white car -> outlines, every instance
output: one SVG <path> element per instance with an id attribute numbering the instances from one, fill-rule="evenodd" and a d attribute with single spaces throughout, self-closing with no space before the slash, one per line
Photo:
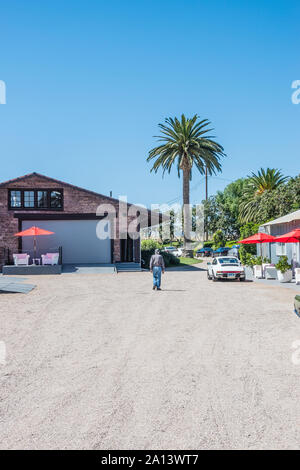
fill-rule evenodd
<path id="1" fill-rule="evenodd" d="M 177 248 L 172 246 L 167 246 L 169 247 L 165 247 L 164 250 L 165 251 L 169 253 L 174 255 L 174 256 L 178 257 L 182 256 L 182 252 L 181 248 Z"/>
<path id="2" fill-rule="evenodd" d="M 222 256 L 214 259 L 212 263 L 207 263 L 207 275 L 208 279 L 215 281 L 222 279 L 232 279 L 236 280 L 237 279 L 241 281 L 245 281 L 245 271 L 238 258 L 231 256 Z"/>

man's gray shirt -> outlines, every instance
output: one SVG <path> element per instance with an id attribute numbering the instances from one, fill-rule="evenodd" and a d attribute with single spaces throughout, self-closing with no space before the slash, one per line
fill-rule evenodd
<path id="1" fill-rule="evenodd" d="M 155 254 L 151 256 L 150 263 L 150 270 L 152 270 L 154 266 L 155 267 L 161 267 L 163 271 L 164 269 L 165 271 L 165 265 L 164 260 L 161 254 Z"/>

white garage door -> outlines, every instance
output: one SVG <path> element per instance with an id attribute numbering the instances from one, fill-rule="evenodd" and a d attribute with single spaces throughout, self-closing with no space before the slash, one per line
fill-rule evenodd
<path id="1" fill-rule="evenodd" d="M 43 236 L 37 237 L 37 253 L 38 257 L 49 250 L 51 251 L 56 250 L 60 245 L 62 248 L 62 261 L 64 264 L 95 263 L 111 263 L 111 250 L 110 229 L 109 221 L 85 220 L 44 220 L 33 221 L 27 220 L 22 222 L 22 230 L 35 226 L 46 230 L 53 231 L 55 235 Z M 33 242 L 33 237 L 23 237 L 22 242 L 23 251 L 28 251 L 32 256 Z M 101 224 L 102 232 L 108 235 L 106 239 L 98 239 L 96 232 L 97 224 Z"/>

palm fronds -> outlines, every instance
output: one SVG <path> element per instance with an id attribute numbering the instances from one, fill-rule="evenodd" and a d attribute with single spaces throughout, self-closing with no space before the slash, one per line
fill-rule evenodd
<path id="1" fill-rule="evenodd" d="M 151 170 L 156 172 L 162 167 L 163 173 L 170 172 L 175 162 L 178 172 L 180 176 L 180 170 L 185 168 L 191 171 L 194 165 L 201 174 L 204 174 L 206 166 L 209 176 L 221 171 L 221 157 L 225 156 L 223 147 L 213 140 L 213 136 L 207 135 L 213 130 L 209 128 L 210 122 L 206 119 L 200 120 L 196 114 L 190 119 L 182 115 L 181 119 L 168 117 L 165 121 L 165 124 L 158 124 L 161 131 L 160 136 L 155 136 L 161 144 L 151 150 L 147 159 L 147 161 L 155 159 Z"/>

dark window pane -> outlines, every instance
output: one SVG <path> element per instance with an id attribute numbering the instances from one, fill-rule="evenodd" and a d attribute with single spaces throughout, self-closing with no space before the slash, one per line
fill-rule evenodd
<path id="1" fill-rule="evenodd" d="M 10 206 L 13 207 L 17 208 L 21 207 L 21 191 L 11 191 L 10 194 Z"/>
<path id="2" fill-rule="evenodd" d="M 62 206 L 62 193 L 59 191 L 51 191 L 50 198 L 50 204 L 51 208 L 61 208 Z"/>
<path id="3" fill-rule="evenodd" d="M 47 208 L 47 191 L 38 191 L 38 195 L 37 200 L 38 208 Z"/>
<path id="4" fill-rule="evenodd" d="M 34 191 L 24 191 L 24 207 L 27 208 L 34 208 L 35 204 L 34 197 Z"/>

